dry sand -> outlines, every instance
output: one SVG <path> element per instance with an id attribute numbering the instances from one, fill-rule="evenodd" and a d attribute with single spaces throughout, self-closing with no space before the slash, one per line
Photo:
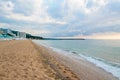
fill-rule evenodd
<path id="1" fill-rule="evenodd" d="M 102 69 L 97 67 L 93 64 L 89 62 L 82 58 L 78 60 L 77 59 L 73 59 L 73 57 L 59 53 L 57 53 L 51 49 L 49 48 L 47 48 L 41 45 L 39 45 L 39 51 L 41 51 L 43 53 L 51 54 L 49 55 L 51 56 L 60 63 L 69 68 L 71 69 L 69 70 L 72 70 L 80 79 L 81 80 L 117 80 L 119 79 L 115 77 L 111 74 L 107 72 Z"/>
<path id="2" fill-rule="evenodd" d="M 13 40 L 11 41 L 0 41 L 0 80 L 81 80 L 67 67 L 66 67 L 57 61 L 52 57 L 49 54 L 49 50 L 41 46 L 40 47 L 36 45 L 32 42 L 27 40 L 15 41 L 17 40 Z"/>

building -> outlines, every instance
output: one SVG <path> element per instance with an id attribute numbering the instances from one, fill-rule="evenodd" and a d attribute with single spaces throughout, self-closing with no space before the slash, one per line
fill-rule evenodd
<path id="1" fill-rule="evenodd" d="M 15 35 L 19 38 L 26 38 L 26 33 L 24 32 L 17 32 L 17 35 Z"/>
<path id="2" fill-rule="evenodd" d="M 0 36 L 6 38 L 21 38 L 34 39 L 43 39 L 43 37 L 38 36 L 34 36 L 30 34 L 23 32 L 16 31 L 9 29 L 0 28 Z"/>
<path id="3" fill-rule="evenodd" d="M 4 35 L 7 35 L 15 37 L 16 35 L 11 31 L 13 30 L 7 29 L 0 28 L 0 33 Z"/>

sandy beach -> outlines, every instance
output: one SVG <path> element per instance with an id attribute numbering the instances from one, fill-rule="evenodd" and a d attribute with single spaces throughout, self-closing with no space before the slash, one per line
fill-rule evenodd
<path id="1" fill-rule="evenodd" d="M 14 40 L 12 41 L 0 41 L 0 80 L 80 80 L 69 68 L 65 67 L 57 62 L 52 58 L 46 54 L 46 55 L 43 54 L 47 52 L 41 51 L 39 51 L 40 48 L 30 41 L 26 40 L 22 40 L 18 41 Z"/>
<path id="2" fill-rule="evenodd" d="M 70 57 L 69 56 L 65 56 L 59 53 L 57 53 L 43 46 L 39 45 L 36 44 L 31 41 L 27 40 L 13 40 L 11 41 L 0 41 L 0 80 L 117 80 L 117 78 L 113 77 L 112 74 L 110 74 L 99 68 L 94 65 L 95 64 L 89 63 L 89 62 L 82 59 L 78 61 L 79 60 L 74 60 Z"/>

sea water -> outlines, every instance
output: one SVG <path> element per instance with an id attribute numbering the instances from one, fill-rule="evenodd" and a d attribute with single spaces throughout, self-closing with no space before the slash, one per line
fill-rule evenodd
<path id="1" fill-rule="evenodd" d="M 44 46 L 51 47 L 55 50 L 57 51 L 59 50 L 57 49 L 62 50 L 66 52 L 71 55 L 72 54 L 76 55 L 78 57 L 76 58 L 82 57 L 90 62 L 94 63 L 97 66 L 107 71 L 108 72 L 112 73 L 114 77 L 115 76 L 118 77 L 120 80 L 120 40 L 36 40 L 38 41 L 33 41 L 39 44 L 46 45 Z"/>

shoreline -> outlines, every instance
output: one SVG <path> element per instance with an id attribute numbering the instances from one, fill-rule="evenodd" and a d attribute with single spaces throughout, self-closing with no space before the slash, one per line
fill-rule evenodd
<path id="1" fill-rule="evenodd" d="M 39 45 L 33 42 L 32 42 L 34 46 L 38 52 L 41 52 L 41 55 L 45 60 L 42 61 L 46 63 L 45 65 L 49 65 L 52 69 L 56 71 L 58 76 L 60 77 L 60 80 L 81 80 L 81 78 L 80 78 L 71 70 L 70 69 L 70 68 L 61 63 L 54 58 L 56 57 L 54 57 L 49 53 L 52 53 L 51 49 L 50 52 L 48 48 L 47 50 L 47 48 L 42 46 L 43 45 Z"/>
<path id="2" fill-rule="evenodd" d="M 27 40 L 12 40 L 8 41 L 4 41 L 0 42 L 0 80 L 7 80 L 5 79 L 12 80 L 50 80 L 118 80 L 115 77 L 101 69 L 97 67 L 91 63 L 87 61 L 82 59 L 82 58 L 78 61 L 79 60 L 75 60 L 68 56 L 63 55 L 54 51 L 51 49 L 35 43 L 33 41 Z"/>
<path id="3" fill-rule="evenodd" d="M 80 78 L 82 79 L 80 80 L 120 80 L 118 78 L 114 76 L 110 73 L 101 68 L 97 66 L 93 63 L 89 62 L 88 60 L 84 59 L 81 57 L 81 59 L 77 60 L 73 59 L 71 56 L 65 55 L 62 53 L 61 55 L 61 53 L 54 50 L 50 48 L 37 43 L 36 44 L 40 46 L 44 49 L 44 48 L 48 50 L 51 56 L 53 57 L 58 61 L 64 65 L 68 67 Z"/>

